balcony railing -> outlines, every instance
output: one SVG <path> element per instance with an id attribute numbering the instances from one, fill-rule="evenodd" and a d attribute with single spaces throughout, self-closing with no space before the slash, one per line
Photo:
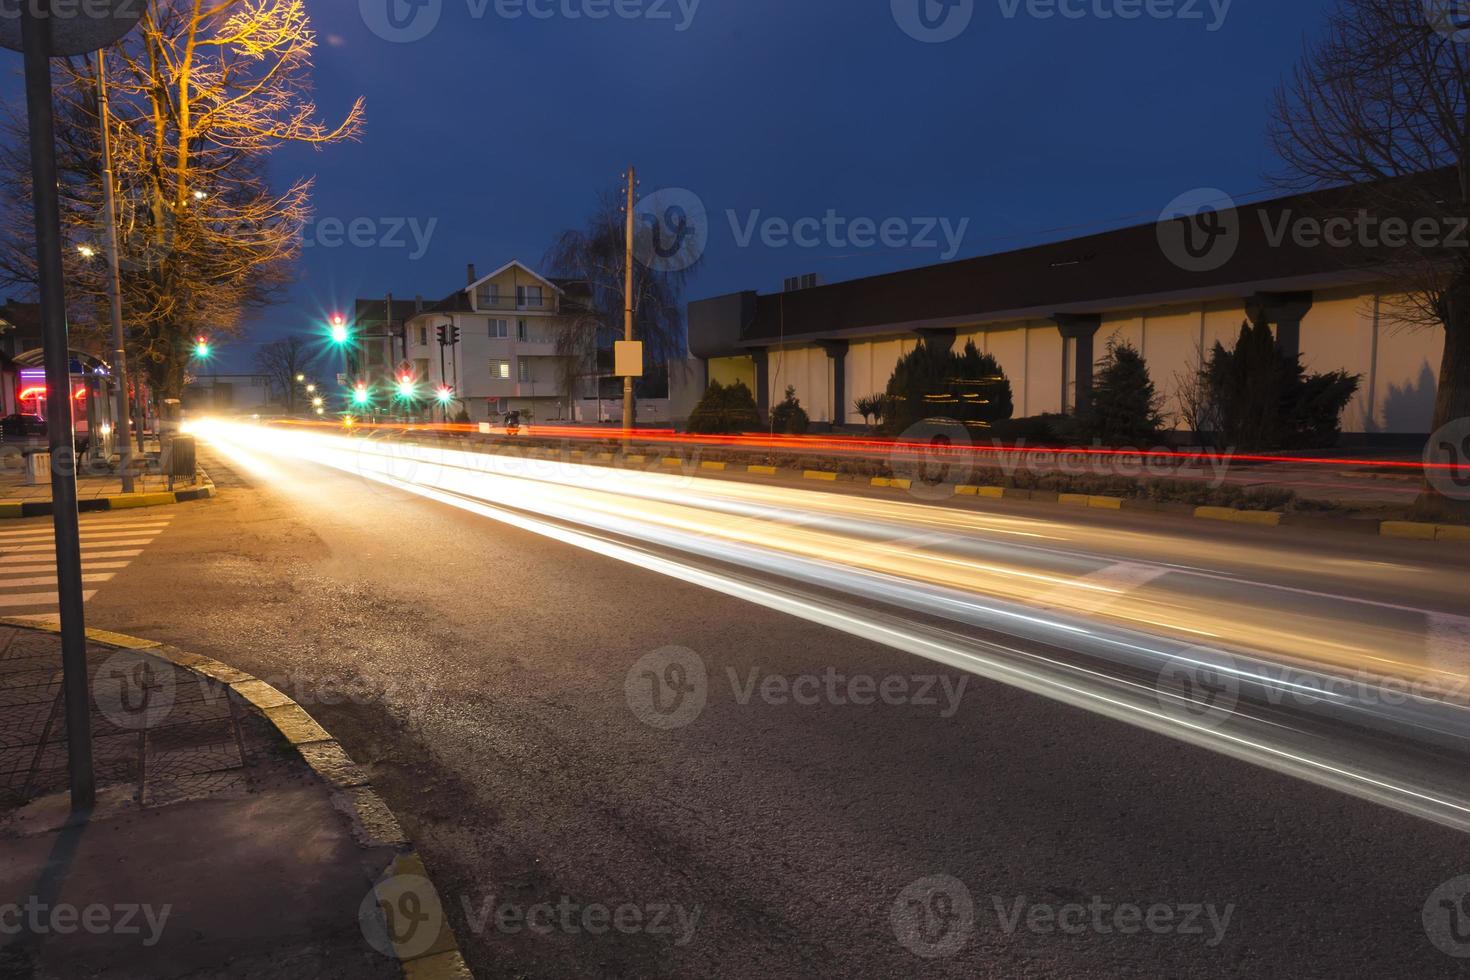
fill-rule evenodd
<path id="1" fill-rule="evenodd" d="M 555 296 L 543 294 L 540 299 L 529 297 L 518 298 L 513 295 L 489 295 L 481 293 L 476 295 L 475 304 L 478 311 L 513 312 L 555 312 L 557 308 Z"/>

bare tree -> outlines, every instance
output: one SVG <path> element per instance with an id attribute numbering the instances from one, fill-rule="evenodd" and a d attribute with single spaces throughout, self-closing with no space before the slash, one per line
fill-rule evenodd
<path id="1" fill-rule="evenodd" d="M 1288 167 L 1279 182 L 1297 189 L 1360 183 L 1363 206 L 1381 214 L 1435 222 L 1441 233 L 1433 236 L 1414 235 L 1402 248 L 1387 249 L 1387 268 L 1404 298 L 1391 312 L 1406 327 L 1443 330 L 1445 339 L 1434 418 L 1435 428 L 1470 415 L 1470 251 L 1453 231 L 1470 222 L 1470 46 L 1452 0 L 1339 0 L 1321 39 L 1307 49 L 1299 66 L 1279 90 L 1273 104 L 1272 145 Z M 1427 510 L 1470 509 L 1427 493 L 1420 506 Z"/>
<path id="2" fill-rule="evenodd" d="M 288 413 L 295 413 L 298 377 L 311 374 L 317 365 L 319 352 L 299 336 L 294 335 L 261 345 L 255 356 L 256 369 L 267 377 L 273 390 L 281 394 Z"/>
<path id="3" fill-rule="evenodd" d="M 549 274 L 586 285 L 586 313 L 580 324 L 569 324 L 568 330 L 584 330 L 590 322 L 596 326 L 600 348 L 622 337 L 624 315 L 626 231 L 622 192 L 612 188 L 600 192 L 584 228 L 564 230 L 546 254 L 544 264 Z M 683 289 L 698 263 L 677 269 L 654 268 L 650 264 L 635 261 L 633 299 L 635 338 L 643 342 L 649 363 L 664 364 L 682 360 L 688 348 L 682 306 Z"/>
<path id="4" fill-rule="evenodd" d="M 140 27 L 107 53 L 120 243 L 124 321 L 137 362 L 160 394 L 176 396 L 183 384 L 194 335 L 237 333 L 243 314 L 268 304 L 289 279 L 309 213 L 310 179 L 297 179 L 278 192 L 267 181 L 264 163 L 272 150 L 286 144 L 326 145 L 358 136 L 364 119 L 360 99 L 336 127 L 320 123 L 310 96 L 310 58 L 316 42 L 302 0 L 154 0 L 146 5 Z M 105 297 L 104 263 L 96 259 L 102 198 L 95 60 L 58 62 L 57 79 L 60 154 L 70 307 L 82 333 L 97 326 Z M 25 221 L 29 177 L 24 127 L 14 114 L 4 127 L 10 146 L 0 151 L 0 175 L 26 192 L 12 196 L 0 221 L 0 284 L 29 286 L 35 280 L 33 240 Z"/>

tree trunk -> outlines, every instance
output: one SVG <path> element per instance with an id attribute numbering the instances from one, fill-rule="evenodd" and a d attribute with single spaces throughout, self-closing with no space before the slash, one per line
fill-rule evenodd
<path id="1" fill-rule="evenodd" d="M 1470 466 L 1466 444 L 1470 439 L 1470 274 L 1461 274 L 1460 281 L 1447 294 L 1444 302 L 1445 342 L 1438 382 L 1431 443 L 1427 450 L 1439 462 L 1449 462 Z M 1414 517 L 1423 520 L 1449 520 L 1470 522 L 1470 473 L 1461 473 L 1456 480 L 1441 478 L 1427 479 L 1414 508 Z"/>

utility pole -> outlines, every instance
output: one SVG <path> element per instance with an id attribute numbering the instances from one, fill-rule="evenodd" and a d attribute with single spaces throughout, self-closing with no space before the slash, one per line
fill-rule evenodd
<path id="1" fill-rule="evenodd" d="M 98 50 L 96 62 L 103 172 L 105 221 L 109 271 L 108 287 L 114 348 L 114 371 L 116 418 L 114 425 L 114 441 L 120 445 L 121 488 L 123 493 L 135 492 L 131 435 L 131 410 L 129 398 L 123 325 L 113 168 L 110 147 L 110 117 L 104 51 Z"/>
<path id="2" fill-rule="evenodd" d="M 634 338 L 634 300 L 633 296 L 634 280 L 634 255 L 636 170 L 631 164 L 627 172 L 626 217 L 624 341 L 631 342 Z M 636 414 L 633 398 L 634 380 L 631 375 L 625 375 L 623 390 L 623 425 L 625 442 L 630 440 Z"/>

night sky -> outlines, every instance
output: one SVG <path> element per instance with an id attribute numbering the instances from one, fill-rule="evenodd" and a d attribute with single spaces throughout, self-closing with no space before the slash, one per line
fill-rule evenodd
<path id="1" fill-rule="evenodd" d="M 687 299 L 744 289 L 776 290 L 787 275 L 816 273 L 827 282 L 970 256 L 1152 219 L 1179 193 L 1205 185 L 1248 197 L 1277 166 L 1265 143 L 1265 110 L 1273 88 L 1323 22 L 1330 0 L 1061 0 L 1085 17 L 1033 16 L 1057 8 L 1054 0 L 963 0 L 937 30 L 951 34 L 970 3 L 971 20 L 953 40 L 925 44 L 904 33 L 900 20 L 921 31 L 910 0 L 315 0 L 308 4 L 319 34 L 316 79 L 322 115 L 338 120 L 356 94 L 367 99 L 367 131 L 361 143 L 276 154 L 277 175 L 316 174 L 317 243 L 306 250 L 292 301 L 254 319 L 248 340 L 223 351 L 222 369 L 248 369 L 254 342 L 312 328 L 324 311 L 349 307 L 354 296 L 441 297 L 463 284 L 468 261 L 484 273 L 515 257 L 537 266 L 558 230 L 581 223 L 599 188 L 612 187 L 629 161 L 639 166 L 642 194 L 673 186 L 693 190 L 709 211 L 709 245 Z M 845 237 L 811 247 L 762 241 L 760 221 L 826 217 L 829 208 L 843 219 L 898 220 L 888 242 L 862 247 Z M 359 221 L 359 243 L 328 247 L 334 219 Z M 1168 19 L 1097 17 L 1131 4 L 1176 12 Z M 5 95 L 19 96 L 19 56 L 11 56 Z M 907 244 L 929 225 L 921 219 L 944 219 L 929 244 Z M 388 3 L 399 4 L 402 41 L 384 14 Z M 567 17 L 600 5 L 608 18 Z M 618 17 L 619 5 L 644 16 Z"/>

